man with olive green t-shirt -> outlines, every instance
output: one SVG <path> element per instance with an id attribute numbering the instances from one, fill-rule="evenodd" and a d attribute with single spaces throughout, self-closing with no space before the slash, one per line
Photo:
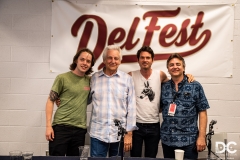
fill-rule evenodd
<path id="1" fill-rule="evenodd" d="M 87 131 L 86 120 L 86 111 L 88 95 L 90 91 L 90 78 L 88 75 L 93 72 L 92 67 L 94 64 L 94 56 L 92 52 L 88 49 L 82 49 L 74 56 L 72 64 L 70 66 L 71 71 L 61 74 L 57 76 L 52 87 L 47 101 L 46 108 L 46 138 L 49 142 L 49 156 L 79 156 L 79 151 L 78 147 L 85 145 L 85 135 Z M 55 112 L 53 122 L 52 121 L 53 110 L 54 104 L 58 99 L 61 99 L 61 103 Z"/>

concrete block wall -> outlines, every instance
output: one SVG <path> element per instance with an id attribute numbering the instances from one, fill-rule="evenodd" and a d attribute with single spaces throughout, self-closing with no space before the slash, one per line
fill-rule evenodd
<path id="1" fill-rule="evenodd" d="M 45 151 L 48 147 L 48 143 L 45 139 L 45 105 L 47 97 L 55 77 L 59 73 L 51 73 L 49 70 L 51 39 L 51 28 L 52 0 L 0 0 L 0 155 L 7 155 L 10 150 L 21 150 L 23 151 L 30 150 L 34 151 L 34 155 L 45 155 Z M 233 74 L 232 78 L 223 78 L 195 77 L 203 86 L 211 107 L 208 111 L 208 117 L 210 122 L 213 118 L 218 121 L 214 128 L 215 132 L 226 132 L 228 139 L 236 142 L 238 151 L 238 159 L 240 159 L 240 110 L 238 109 L 240 105 L 240 68 L 239 64 L 240 58 L 240 0 L 214 0 L 210 1 L 190 0 L 140 0 L 142 1 L 131 0 L 132 3 L 153 4 L 157 4 L 169 2 L 174 3 L 205 3 L 231 3 L 235 5 L 235 16 L 234 35 Z M 123 1 L 111 0 L 100 1 L 94 0 L 85 0 L 86 3 L 119 3 Z M 161 145 L 159 145 L 159 150 L 158 157 L 162 157 Z M 87 113 L 89 122 L 91 108 L 90 106 Z M 201 157 L 205 157 L 206 152 L 200 154 Z M 129 2 L 129 0 L 124 1 Z"/>

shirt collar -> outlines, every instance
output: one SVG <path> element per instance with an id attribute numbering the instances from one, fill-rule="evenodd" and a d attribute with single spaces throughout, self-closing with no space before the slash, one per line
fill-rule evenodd
<path id="1" fill-rule="evenodd" d="M 182 81 L 177 85 L 180 86 L 181 86 L 186 83 L 188 79 L 186 75 L 184 75 L 184 77 Z M 175 84 L 173 80 L 171 78 L 171 83 L 174 87 Z"/>
<path id="2" fill-rule="evenodd" d="M 115 73 L 111 76 L 105 74 L 103 70 L 105 69 L 103 68 L 99 73 L 99 77 L 103 76 L 110 77 L 117 76 L 121 77 L 122 74 L 118 69 L 117 72 Z"/>

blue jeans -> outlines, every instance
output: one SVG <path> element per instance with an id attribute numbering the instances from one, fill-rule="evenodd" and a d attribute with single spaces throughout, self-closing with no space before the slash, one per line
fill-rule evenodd
<path id="1" fill-rule="evenodd" d="M 121 156 L 123 151 L 123 142 L 122 144 L 121 142 L 119 147 L 119 142 L 111 143 L 107 143 L 91 137 L 91 147 L 90 156 L 93 157 L 107 157 L 107 152 L 109 156 L 109 157 L 116 156 Z"/>
<path id="2" fill-rule="evenodd" d="M 163 152 L 164 156 L 164 158 L 175 158 L 175 154 L 174 150 L 176 149 L 180 149 L 185 151 L 184 154 L 184 159 L 192 159 L 196 160 L 198 157 L 198 153 L 196 149 L 196 143 L 191 144 L 191 145 L 180 147 L 174 147 L 168 146 L 162 143 Z"/>
<path id="3" fill-rule="evenodd" d="M 132 148 L 131 153 L 131 157 L 141 157 L 142 155 L 142 148 L 143 142 L 144 140 L 145 148 L 145 153 L 144 155 L 145 157 L 156 158 L 156 157 L 158 150 L 158 146 L 160 138 L 160 123 L 136 123 L 136 124 L 139 129 L 133 131 Z"/>

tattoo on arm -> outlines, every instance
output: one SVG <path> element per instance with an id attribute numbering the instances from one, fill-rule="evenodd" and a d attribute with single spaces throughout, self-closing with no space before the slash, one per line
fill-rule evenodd
<path id="1" fill-rule="evenodd" d="M 53 102 L 54 102 L 58 99 L 59 99 L 58 93 L 51 90 L 49 96 L 50 100 Z"/>

